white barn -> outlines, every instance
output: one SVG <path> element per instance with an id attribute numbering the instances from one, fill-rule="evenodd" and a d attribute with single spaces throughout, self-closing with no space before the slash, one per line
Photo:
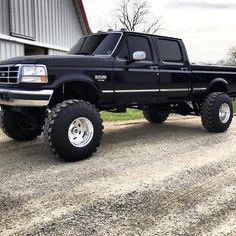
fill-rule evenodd
<path id="1" fill-rule="evenodd" d="M 78 40 L 82 36 L 91 32 L 84 8 L 82 0 L 0 0 L 0 60 L 8 59 L 9 58 L 19 56 L 40 54 L 41 55 L 61 55 L 66 53 Z"/>

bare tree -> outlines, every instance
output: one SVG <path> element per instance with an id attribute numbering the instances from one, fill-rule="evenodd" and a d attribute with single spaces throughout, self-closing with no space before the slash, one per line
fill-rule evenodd
<path id="1" fill-rule="evenodd" d="M 151 7 L 146 0 L 120 0 L 120 1 L 117 8 L 114 12 L 115 24 L 115 29 L 117 29 L 120 25 L 120 28 L 124 28 L 130 31 L 141 31 L 145 33 L 151 33 L 153 34 L 162 29 L 162 19 L 160 16 L 156 18 L 152 16 L 151 11 L 150 12 Z M 106 24 L 109 26 L 108 27 L 112 28 L 110 24 Z"/>
<path id="2" fill-rule="evenodd" d="M 231 47 L 228 52 L 227 54 L 227 58 L 225 59 L 221 59 L 223 60 L 218 61 L 218 64 L 224 66 L 236 66 L 236 47 Z"/>
<path id="3" fill-rule="evenodd" d="M 227 61 L 229 65 L 233 65 L 236 66 L 236 47 L 231 47 L 229 50 L 228 54 L 228 58 Z"/>

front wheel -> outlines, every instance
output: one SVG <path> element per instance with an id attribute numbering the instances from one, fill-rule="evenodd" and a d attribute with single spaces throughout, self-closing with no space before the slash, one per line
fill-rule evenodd
<path id="1" fill-rule="evenodd" d="M 57 105 L 48 116 L 45 121 L 44 132 L 44 136 L 46 140 L 49 144 L 53 152 L 59 156 L 66 161 L 78 161 L 86 158 L 92 155 L 100 144 L 101 139 L 103 132 L 103 127 L 101 118 L 99 113 L 95 106 L 89 103 L 84 101 L 74 100 L 69 100 Z"/>
<path id="2" fill-rule="evenodd" d="M 1 111 L 0 116 L 0 126 L 3 132 L 9 137 L 15 140 L 20 141 L 26 141 L 34 139 L 41 134 L 42 130 L 42 125 L 38 123 L 35 119 L 22 113 L 10 111 Z"/>
<path id="3" fill-rule="evenodd" d="M 233 110 L 232 101 L 230 97 L 227 94 L 219 92 L 215 92 L 208 95 L 203 104 L 201 114 L 203 127 L 210 132 L 215 132 L 213 133 L 221 132 L 225 132 L 229 127 L 232 121 L 233 117 Z"/>

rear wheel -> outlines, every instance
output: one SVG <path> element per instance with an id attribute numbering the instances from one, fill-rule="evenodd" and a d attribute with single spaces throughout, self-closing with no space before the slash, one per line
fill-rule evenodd
<path id="1" fill-rule="evenodd" d="M 0 126 L 4 133 L 9 137 L 15 140 L 20 141 L 25 141 L 34 139 L 41 134 L 42 130 L 42 125 L 38 124 L 38 122 L 34 119 L 33 118 L 22 113 L 9 111 L 1 111 L 0 120 Z"/>
<path id="2" fill-rule="evenodd" d="M 227 94 L 219 92 L 215 92 L 208 95 L 208 96 L 203 104 L 201 113 L 202 119 L 202 123 L 206 130 L 217 133 L 218 132 L 222 132 L 226 131 L 229 127 L 232 121 L 233 115 L 233 108 L 231 99 Z"/>
<path id="3" fill-rule="evenodd" d="M 160 123 L 158 124 L 164 123 L 167 119 L 170 113 L 169 111 L 162 111 L 158 109 L 147 109 L 143 111 L 143 112 L 145 119 L 152 123 Z"/>
<path id="4" fill-rule="evenodd" d="M 44 136 L 46 140 L 49 144 L 53 152 L 58 155 L 66 161 L 78 161 L 86 158 L 90 156 L 95 152 L 100 144 L 101 139 L 103 132 L 103 127 L 101 118 L 99 113 L 95 106 L 88 102 L 75 100 L 69 100 L 57 105 L 48 116 L 46 119 L 44 129 Z"/>

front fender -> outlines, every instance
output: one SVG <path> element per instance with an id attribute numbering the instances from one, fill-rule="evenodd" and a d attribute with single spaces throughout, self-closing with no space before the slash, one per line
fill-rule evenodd
<path id="1" fill-rule="evenodd" d="M 84 75 L 73 74 L 69 74 L 71 75 L 66 75 L 62 77 L 61 77 L 54 81 L 51 85 L 52 87 L 57 88 L 63 85 L 64 84 L 72 82 L 81 82 L 86 83 L 90 85 L 98 92 L 98 89 L 94 82 L 95 81 L 88 76 Z"/>

